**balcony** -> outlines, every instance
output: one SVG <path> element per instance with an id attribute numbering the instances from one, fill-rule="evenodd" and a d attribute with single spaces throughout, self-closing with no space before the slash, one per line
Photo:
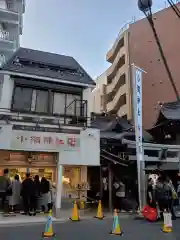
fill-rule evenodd
<path id="1" fill-rule="evenodd" d="M 106 96 L 107 102 L 108 103 L 112 101 L 113 101 L 113 100 L 117 94 L 119 90 L 122 86 L 126 84 L 126 75 L 124 72 L 123 74 L 120 74 L 120 77 L 118 73 L 117 79 L 118 79 L 116 83 L 115 82 L 114 87 L 111 92 L 108 92 Z"/>
<path id="2" fill-rule="evenodd" d="M 127 31 L 129 27 L 129 24 L 133 23 L 134 21 L 135 20 L 131 21 L 130 21 L 124 24 L 121 28 L 117 38 L 116 39 L 112 47 L 108 52 L 106 55 L 106 60 L 111 63 L 113 63 L 118 53 L 121 49 L 122 48 L 123 48 L 125 44 L 126 46 L 126 39 L 128 35 L 128 31 Z"/>
<path id="3" fill-rule="evenodd" d="M 15 50 L 15 45 L 12 37 L 10 37 L 10 35 L 8 31 L 6 31 L 0 30 L 0 47 L 1 51 L 11 51 L 11 52 Z"/>
<path id="4" fill-rule="evenodd" d="M 125 72 L 126 74 L 126 69 L 127 69 L 126 65 L 123 65 L 122 67 L 118 69 L 114 78 L 110 80 L 112 81 L 109 83 L 108 84 L 106 87 L 106 92 L 107 94 L 114 91 L 114 89 L 119 81 L 119 80 L 122 74 L 123 75 Z"/>
<path id="5" fill-rule="evenodd" d="M 9 10 L 10 9 L 4 9 L 0 8 L 0 22 L 2 22 L 12 24 L 17 24 L 15 25 L 19 24 L 19 14 L 17 12 Z"/>
<path id="6" fill-rule="evenodd" d="M 107 82 L 110 83 L 117 73 L 118 69 L 122 67 L 124 64 L 125 66 L 126 60 L 126 55 L 125 48 L 123 47 L 116 57 L 115 61 L 113 63 L 108 69 L 106 73 L 107 73 Z"/>
<path id="7" fill-rule="evenodd" d="M 124 34 L 120 39 L 116 39 L 115 43 L 114 43 L 112 48 L 110 49 L 106 55 L 106 59 L 109 63 L 113 63 L 117 55 L 120 50 L 120 49 L 124 47 Z"/>
<path id="8" fill-rule="evenodd" d="M 128 84 L 124 85 L 120 88 L 119 89 L 117 92 L 117 93 L 113 99 L 113 100 L 108 103 L 107 104 L 107 112 L 111 113 L 116 114 L 123 105 L 126 105 L 126 94 L 128 91 L 128 85 L 126 85 Z"/>
<path id="9" fill-rule="evenodd" d="M 64 114 L 44 113 L 40 113 L 31 111 L 19 110 L 14 108 L 10 109 L 4 108 L 0 108 L 0 120 L 3 120 L 7 122 L 14 122 L 14 124 L 18 124 L 18 122 L 21 126 L 24 122 L 27 126 L 34 124 L 35 124 L 39 127 L 49 126 L 49 128 L 58 127 L 65 125 L 69 126 L 86 127 L 90 125 L 90 120 L 87 116 L 87 101 L 85 100 L 75 100 L 69 104 L 65 109 L 65 110 Z"/>

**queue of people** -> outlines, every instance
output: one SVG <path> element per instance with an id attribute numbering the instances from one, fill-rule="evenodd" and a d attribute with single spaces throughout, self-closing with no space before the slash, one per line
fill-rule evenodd
<path id="1" fill-rule="evenodd" d="M 0 191 L 1 207 L 4 211 L 5 209 L 5 202 L 9 201 L 8 202 L 9 207 L 9 211 L 12 212 L 16 211 L 20 204 L 23 203 L 24 214 L 27 215 L 31 216 L 35 216 L 36 214 L 38 205 L 40 205 L 43 212 L 47 212 L 52 208 L 53 200 L 51 188 L 50 183 L 45 177 L 42 177 L 41 182 L 38 175 L 35 176 L 33 180 L 29 173 L 26 173 L 26 178 L 21 182 L 18 175 L 15 175 L 14 179 L 11 181 L 9 177 L 9 173 L 8 169 L 4 169 L 4 174 L 0 179 Z"/>

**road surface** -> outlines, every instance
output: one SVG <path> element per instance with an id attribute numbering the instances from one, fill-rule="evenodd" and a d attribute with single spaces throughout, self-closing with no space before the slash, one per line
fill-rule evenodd
<path id="1" fill-rule="evenodd" d="M 80 222 L 71 222 L 57 223 L 53 224 L 53 228 L 57 235 L 57 240 L 108 240 L 118 238 L 122 238 L 125 240 L 136 240 L 134 239 L 143 240 L 162 240 L 166 239 L 171 240 L 180 239 L 180 220 L 173 221 L 173 232 L 165 234 L 166 233 L 161 232 L 161 223 L 148 223 L 144 221 L 140 220 L 134 220 L 128 217 L 127 217 L 120 220 L 120 224 L 122 229 L 124 233 L 122 237 L 118 236 L 111 236 L 109 233 L 111 229 L 112 225 L 112 219 L 107 219 L 103 220 L 91 219 L 84 220 Z M 0 239 L 5 240 L 40 240 L 42 231 L 44 230 L 44 225 L 40 224 L 28 226 L 27 225 L 23 226 L 0 226 Z"/>

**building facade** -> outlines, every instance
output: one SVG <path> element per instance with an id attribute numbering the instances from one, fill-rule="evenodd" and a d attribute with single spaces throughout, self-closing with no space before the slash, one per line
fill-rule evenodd
<path id="1" fill-rule="evenodd" d="M 106 55 L 106 59 L 111 65 L 106 72 L 107 76 L 106 95 L 106 104 L 107 112 L 111 114 L 115 114 L 120 117 L 124 117 L 127 119 L 132 119 L 131 100 L 131 92 L 130 88 L 131 88 L 129 72 L 129 68 L 130 64 L 129 59 L 129 33 L 128 31 L 129 23 L 127 23 L 121 29 L 119 34 L 112 47 Z"/>
<path id="2" fill-rule="evenodd" d="M 98 113 L 106 112 L 107 111 L 106 106 L 106 93 L 107 77 L 106 72 L 105 72 L 100 75 L 100 76 L 96 78 L 96 86 L 92 91 L 91 96 L 90 94 L 91 108 L 91 112 Z"/>
<path id="3" fill-rule="evenodd" d="M 0 153 L 1 159 L 0 168 L 1 172 L 7 166 L 10 170 L 11 177 L 17 172 L 23 180 L 28 170 L 33 177 L 35 175 L 44 176 L 49 179 L 52 183 L 56 184 L 57 190 L 56 209 L 61 208 L 61 200 L 66 201 L 69 197 L 74 198 L 85 196 L 89 187 L 87 180 L 87 166 L 99 165 L 100 161 L 100 152 L 99 147 L 100 137 L 99 130 L 95 128 L 90 128 L 90 116 L 88 96 L 95 84 L 94 82 L 76 61 L 71 57 L 38 51 L 24 48 L 20 48 L 15 54 L 13 58 L 6 63 L 1 71 L 0 117 Z"/>
<path id="4" fill-rule="evenodd" d="M 20 36 L 22 34 L 23 28 L 23 20 L 22 16 L 25 11 L 25 0 L 0 0 L 0 67 L 10 58 L 15 51 L 19 48 Z"/>
<path id="5" fill-rule="evenodd" d="M 146 129 L 152 127 L 156 122 L 156 121 L 161 103 L 176 101 L 176 97 L 166 71 L 163 63 L 154 37 L 151 29 L 147 20 L 143 19 L 129 26 L 129 42 L 130 58 L 130 62 L 135 64 L 146 71 L 148 73 L 143 75 L 143 79 L 142 86 L 143 90 L 142 94 L 143 100 L 143 124 Z M 155 26 L 158 36 L 163 48 L 164 52 L 166 58 L 173 77 L 175 83 L 179 93 L 180 93 L 179 70 L 179 66 L 178 61 L 180 48 L 176 31 L 179 25 L 179 20 L 173 10 L 169 7 L 162 10 L 154 14 L 153 18 Z M 177 3 L 177 7 L 180 8 L 180 3 Z"/>
<path id="6" fill-rule="evenodd" d="M 176 97 L 164 66 L 151 28 L 146 18 L 145 18 L 133 23 L 132 22 L 122 29 L 112 48 L 110 50 L 106 55 L 107 61 L 111 63 L 111 65 L 107 71 L 106 100 L 106 106 L 107 112 L 116 114 L 119 116 L 126 116 L 129 120 L 133 118 L 132 103 L 132 95 L 133 87 L 131 69 L 131 64 L 134 64 L 147 72 L 148 73 L 143 73 L 142 87 L 143 91 L 142 93 L 143 109 L 143 127 L 147 129 L 151 128 L 156 122 L 157 117 L 161 104 L 162 103 L 175 101 Z M 178 52 L 180 51 L 180 46 L 178 41 L 177 32 L 179 21 L 172 8 L 168 7 L 152 15 L 158 36 L 161 43 L 175 83 L 178 90 L 180 93 L 180 84 L 178 80 L 179 72 L 178 58 L 179 58 Z M 176 3 L 178 7 L 180 7 L 180 3 Z"/>

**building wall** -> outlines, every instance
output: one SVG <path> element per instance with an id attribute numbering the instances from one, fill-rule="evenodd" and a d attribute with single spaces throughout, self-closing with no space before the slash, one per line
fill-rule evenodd
<path id="1" fill-rule="evenodd" d="M 23 25 L 23 21 L 22 16 L 25 11 L 25 1 L 23 0 L 16 0 L 9 1 L 5 0 L 1 0 L 0 3 L 0 66 L 4 64 L 12 55 L 19 47 L 20 43 L 20 36 L 22 33 Z"/>
<path id="2" fill-rule="evenodd" d="M 100 76 L 96 78 L 96 86 L 92 91 L 90 97 L 89 104 L 90 102 L 90 111 L 95 113 L 99 113 L 107 111 L 106 110 L 106 104 L 105 99 L 107 79 L 106 72 L 100 75 Z"/>
<path id="3" fill-rule="evenodd" d="M 159 103 L 162 102 L 176 101 L 176 97 L 169 80 L 158 50 L 152 31 L 148 23 L 147 19 L 143 19 L 129 26 L 129 35 L 130 57 L 130 62 L 135 64 L 146 71 L 147 75 L 143 73 L 143 85 L 142 83 L 143 91 L 143 126 L 146 128 L 151 128 L 156 121 L 159 111 Z M 176 85 L 179 92 L 180 92 L 179 69 L 179 60 L 180 46 L 179 42 L 180 32 L 178 31 L 180 22 L 178 17 L 175 14 L 171 8 L 167 8 L 153 15 L 154 24 L 165 54 L 168 63 Z M 180 4 L 177 4 L 179 8 Z"/>
<path id="4" fill-rule="evenodd" d="M 128 28 L 129 24 L 127 22 L 120 31 L 120 33 L 114 43 L 111 49 L 107 52 L 106 57 L 107 61 L 111 63 L 111 66 L 107 69 L 106 73 L 107 77 L 106 94 L 106 109 L 108 113 L 117 115 L 120 117 L 125 117 L 128 119 L 132 119 L 131 98 L 131 85 L 129 67 L 129 33 Z"/>
<path id="5" fill-rule="evenodd" d="M 9 112 L 11 111 L 11 107 L 12 103 L 13 93 L 15 85 L 14 79 L 7 74 L 0 73 L 0 113 Z M 87 108 L 88 125 L 89 123 L 90 125 L 91 107 L 91 102 L 90 97 L 92 90 L 92 88 L 90 87 L 82 90 L 82 100 L 87 100 L 87 107 L 85 103 L 84 108 L 88 107 Z M 35 104 L 36 100 L 36 94 L 34 98 L 34 93 L 33 91 L 31 110 L 32 110 L 32 105 L 37 105 Z M 59 102 L 56 101 L 58 100 L 54 98 L 52 105 L 54 106 L 58 103 L 57 109 L 58 108 L 59 110 Z M 77 111 L 79 112 L 76 112 L 77 115 L 80 114 L 80 106 L 78 107 L 77 105 Z M 70 104 L 74 99 L 69 98 Z M 85 111 L 84 113 L 86 116 L 86 109 L 83 110 Z M 63 110 L 63 101 L 61 104 Z M 30 112 L 29 115 L 32 115 L 32 111 L 31 113 Z M 71 95 L 71 93 L 69 97 L 73 96 Z M 59 100 L 61 99 L 59 98 L 57 99 Z M 68 105 L 67 101 L 66 104 Z M 28 115 L 28 112 L 27 114 L 25 115 Z"/>

